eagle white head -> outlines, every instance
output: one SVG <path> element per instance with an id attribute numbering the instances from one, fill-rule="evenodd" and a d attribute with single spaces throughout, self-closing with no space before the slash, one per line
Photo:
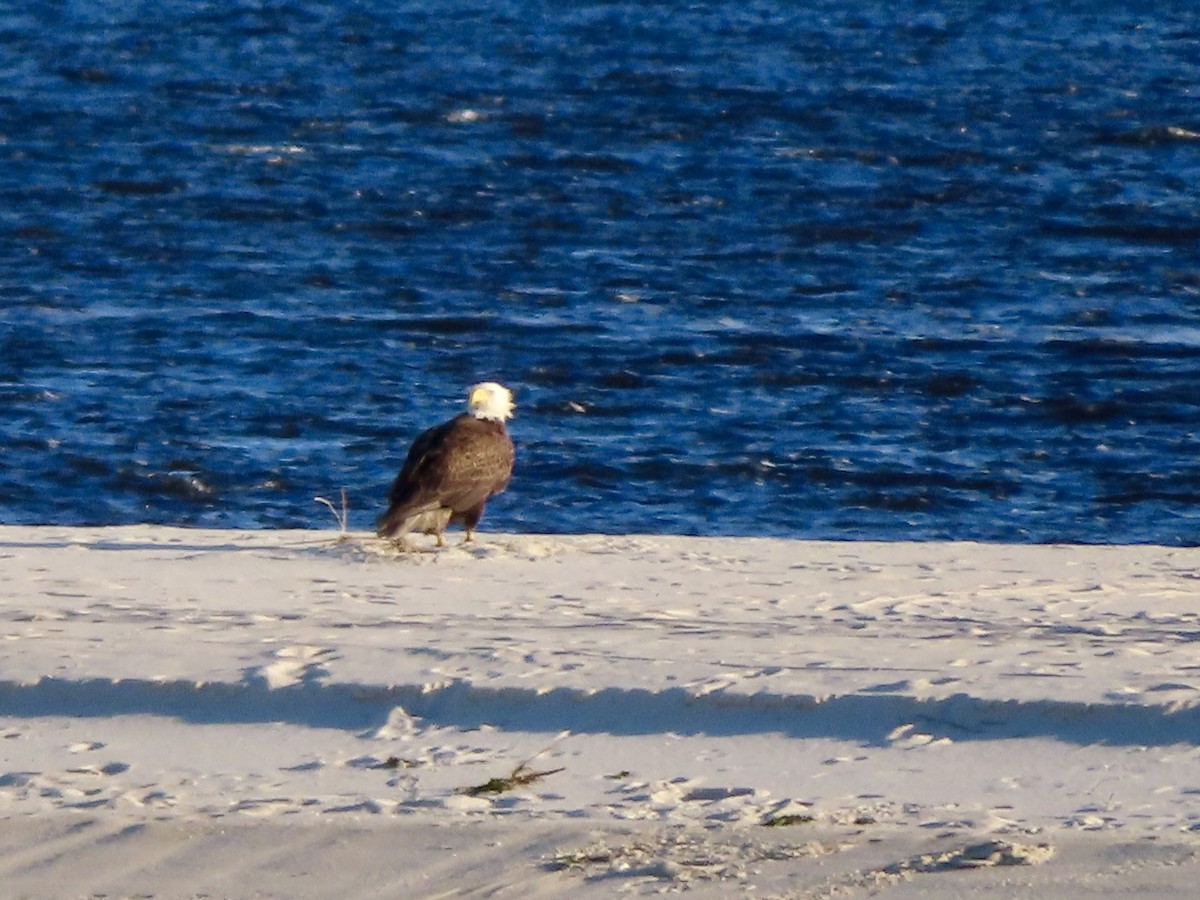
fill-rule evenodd
<path id="1" fill-rule="evenodd" d="M 467 406 L 468 412 L 477 418 L 502 422 L 512 416 L 514 407 L 511 391 L 496 382 L 483 382 L 473 386 L 470 391 Z"/>

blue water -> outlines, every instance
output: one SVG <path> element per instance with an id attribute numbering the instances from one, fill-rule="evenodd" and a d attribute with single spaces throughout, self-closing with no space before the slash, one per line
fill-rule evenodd
<path id="1" fill-rule="evenodd" d="M 509 493 L 490 505 L 482 529 L 902 539 L 1197 543 L 1200 529 L 1200 22 L 1190 2 L 660 2 L 99 2 L 32 0 L 0 12 L 0 523 L 152 523 L 247 527 L 333 526 L 331 514 L 312 498 L 348 492 L 352 527 L 370 526 L 413 434 L 457 411 L 469 382 L 500 379 L 516 391 L 518 468 Z"/>

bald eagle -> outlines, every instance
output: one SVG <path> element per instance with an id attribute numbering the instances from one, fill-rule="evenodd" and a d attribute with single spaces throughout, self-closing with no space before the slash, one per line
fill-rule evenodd
<path id="1" fill-rule="evenodd" d="M 377 534 L 404 547 L 407 533 L 416 532 L 436 535 L 438 546 L 443 546 L 443 532 L 450 523 L 462 523 L 468 541 L 481 518 L 487 499 L 507 488 L 514 464 L 514 447 L 504 424 L 514 409 L 511 392 L 499 384 L 486 382 L 473 385 L 469 393 L 466 411 L 445 423 L 426 430 L 415 439 L 389 494 L 389 508 L 379 521 Z"/>

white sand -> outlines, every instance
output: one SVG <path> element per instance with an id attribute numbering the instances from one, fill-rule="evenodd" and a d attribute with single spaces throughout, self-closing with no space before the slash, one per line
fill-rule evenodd
<path id="1" fill-rule="evenodd" d="M 96 529 L 0 528 L 0 878 L 8 897 L 230 897 L 635 896 L 678 891 L 706 897 L 1194 896 L 1200 863 L 1200 549 L 848 543 L 646 537 L 480 535 L 477 546 L 398 555 L 363 534 L 341 542 L 328 532 L 229 532 L 141 527 Z M 514 773 L 547 773 L 497 794 L 470 792 Z"/>

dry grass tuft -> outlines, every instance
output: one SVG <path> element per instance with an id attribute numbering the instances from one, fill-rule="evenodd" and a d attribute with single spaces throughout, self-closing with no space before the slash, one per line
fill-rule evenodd
<path id="1" fill-rule="evenodd" d="M 346 491 L 343 487 L 340 491 L 340 510 L 328 499 L 324 497 L 315 497 L 314 501 L 322 504 L 329 508 L 339 526 L 339 542 L 351 539 L 348 530 L 348 504 Z"/>

